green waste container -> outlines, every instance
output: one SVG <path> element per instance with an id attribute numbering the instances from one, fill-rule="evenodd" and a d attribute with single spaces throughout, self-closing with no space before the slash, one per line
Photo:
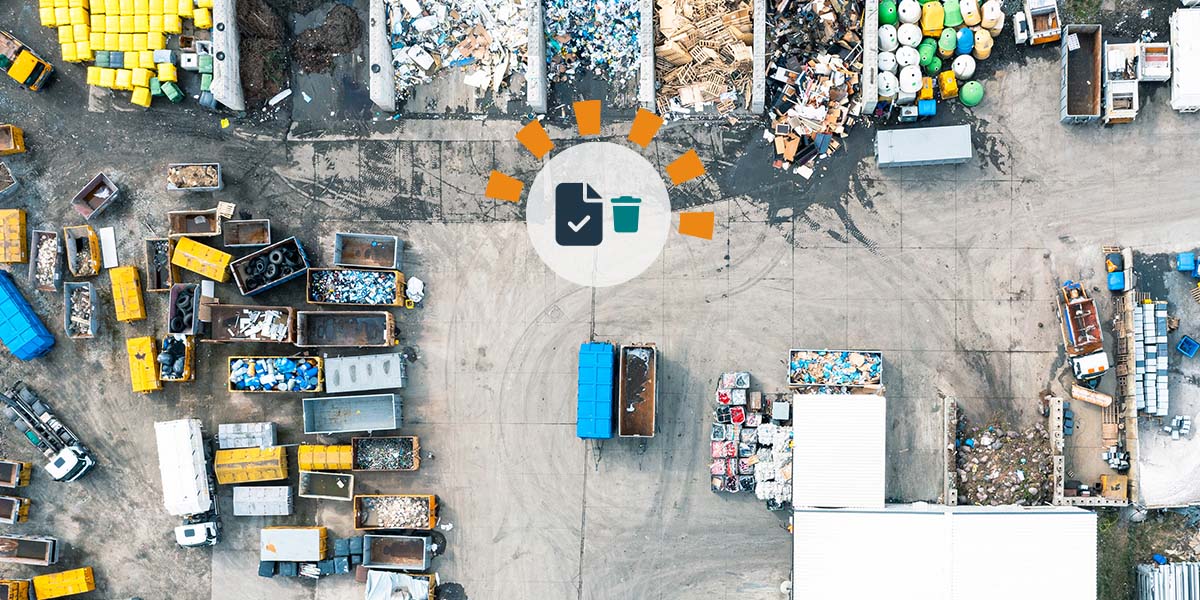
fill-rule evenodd
<path id="1" fill-rule="evenodd" d="M 959 97 L 963 105 L 969 107 L 973 107 L 981 103 L 984 97 L 984 89 L 982 84 L 977 81 L 968 81 L 960 88 Z"/>
<path id="2" fill-rule="evenodd" d="M 629 196 L 621 196 L 611 200 L 613 207 L 613 225 L 615 233 L 636 233 L 639 227 L 640 209 L 641 199 Z"/>
<path id="3" fill-rule="evenodd" d="M 886 24 L 895 25 L 898 21 L 897 5 L 895 0 L 882 0 L 879 4 L 879 20 L 880 24 Z"/>
<path id="4" fill-rule="evenodd" d="M 167 82 L 160 85 L 163 92 L 171 102 L 176 103 L 180 102 L 183 98 L 183 93 L 175 82 Z"/>

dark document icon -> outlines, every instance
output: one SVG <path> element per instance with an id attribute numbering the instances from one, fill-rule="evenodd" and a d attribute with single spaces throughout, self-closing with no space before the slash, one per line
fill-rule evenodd
<path id="1" fill-rule="evenodd" d="M 556 242 L 561 246 L 599 246 L 603 239 L 603 210 L 604 206 L 601 196 L 589 185 L 582 183 L 559 183 L 555 189 L 555 224 Z"/>

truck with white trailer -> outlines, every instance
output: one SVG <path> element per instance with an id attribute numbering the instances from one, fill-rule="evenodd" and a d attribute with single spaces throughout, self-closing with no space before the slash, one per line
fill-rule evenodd
<path id="1" fill-rule="evenodd" d="M 59 420 L 49 405 L 41 399 L 23 382 L 17 380 L 0 398 L 4 402 L 3 412 L 8 419 L 24 436 L 34 446 L 47 458 L 48 462 L 44 468 L 56 481 L 74 481 L 88 472 L 96 463 L 90 452 L 75 433 Z"/>
<path id="2" fill-rule="evenodd" d="M 190 547 L 215 545 L 219 540 L 220 523 L 213 491 L 214 487 L 213 476 L 210 464 L 211 452 L 203 437 L 201 421 L 193 418 L 155 423 L 155 429 L 163 491 L 164 501 L 168 514 L 183 517 L 183 523 L 174 529 L 178 545 Z"/>

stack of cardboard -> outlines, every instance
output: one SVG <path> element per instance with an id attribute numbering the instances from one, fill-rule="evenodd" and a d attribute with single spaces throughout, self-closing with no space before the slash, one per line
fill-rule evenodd
<path id="1" fill-rule="evenodd" d="M 771 61 L 767 69 L 770 127 L 763 137 L 774 145 L 777 156 L 774 165 L 782 169 L 796 168 L 796 172 L 808 177 L 816 160 L 837 150 L 841 145 L 833 136 L 846 137 L 862 107 L 858 97 L 862 50 L 860 33 L 863 8 L 862 2 L 839 0 L 780 0 L 773 5 L 772 26 L 775 41 Z"/>
<path id="2" fill-rule="evenodd" d="M 749 106 L 753 54 L 751 8 L 745 3 L 726 0 L 657 0 L 657 12 L 659 29 L 656 43 L 657 71 L 662 74 L 657 102 L 659 114 L 702 112 L 710 104 L 722 115 L 740 106 Z"/>

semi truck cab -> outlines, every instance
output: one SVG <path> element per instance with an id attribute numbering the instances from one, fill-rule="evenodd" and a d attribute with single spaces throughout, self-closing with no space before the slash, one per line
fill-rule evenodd
<path id="1" fill-rule="evenodd" d="M 94 459 L 87 452 L 82 452 L 74 446 L 69 446 L 58 452 L 44 467 L 54 480 L 68 482 L 78 479 L 95 465 Z"/>

